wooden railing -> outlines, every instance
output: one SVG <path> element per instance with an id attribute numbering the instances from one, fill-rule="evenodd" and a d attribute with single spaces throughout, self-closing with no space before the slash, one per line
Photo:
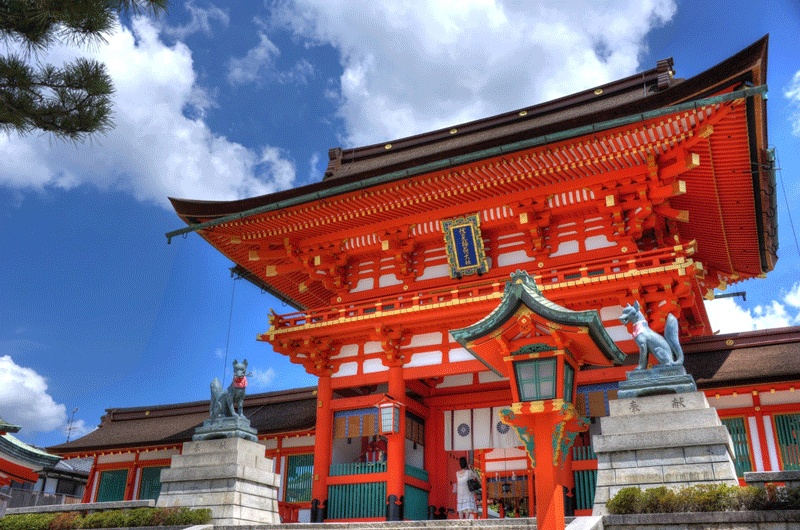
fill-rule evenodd
<path id="1" fill-rule="evenodd" d="M 438 303 L 465 300 L 476 297 L 502 293 L 507 279 L 503 278 L 468 284 L 455 288 L 437 289 L 354 303 L 340 305 L 271 317 L 271 323 L 276 331 L 298 327 L 307 324 L 331 323 L 344 318 L 351 318 L 389 311 L 406 310 L 416 307 L 421 309 Z M 663 267 L 677 266 L 690 267 L 692 261 L 685 258 L 692 254 L 692 249 L 675 247 L 666 249 L 657 249 L 629 255 L 624 258 L 606 258 L 579 263 L 550 272 L 543 272 L 535 275 L 536 282 L 542 290 L 611 278 L 623 273 L 646 270 L 664 272 Z"/>
<path id="2" fill-rule="evenodd" d="M 353 462 L 355 463 L 332 464 L 329 470 L 329 476 L 339 476 L 356 475 L 376 473 L 381 473 L 386 471 L 386 462 Z"/>
<path id="3" fill-rule="evenodd" d="M 27 490 L 12 488 L 9 492 L 10 498 L 8 502 L 8 508 L 14 508 L 57 505 L 68 504 L 76 504 L 81 502 L 82 498 L 64 494 L 59 494 L 45 493 Z"/>
<path id="4" fill-rule="evenodd" d="M 406 464 L 405 467 L 405 473 L 406 475 L 420 480 L 428 483 L 429 477 L 427 470 L 422 469 Z"/>

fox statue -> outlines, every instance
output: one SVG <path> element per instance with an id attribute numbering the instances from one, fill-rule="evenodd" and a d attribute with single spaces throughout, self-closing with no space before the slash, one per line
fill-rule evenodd
<path id="1" fill-rule="evenodd" d="M 223 391 L 222 386 L 218 378 L 215 378 L 211 383 L 211 391 L 210 414 L 211 419 L 216 419 L 220 414 L 224 417 L 244 417 L 243 412 L 243 403 L 245 395 L 247 383 L 247 375 L 252 376 L 252 373 L 247 373 L 248 362 L 245 358 L 241 364 L 236 360 L 233 361 L 233 380 L 227 390 Z"/>
<path id="2" fill-rule="evenodd" d="M 633 323 L 633 330 L 632 334 L 639 349 L 639 362 L 637 370 L 645 370 L 648 360 L 648 352 L 653 354 L 660 365 L 683 365 L 684 355 L 679 342 L 679 328 L 677 319 L 674 315 L 668 314 L 663 337 L 650 328 L 644 315 L 640 309 L 640 305 L 637 300 L 632 307 L 629 303 L 623 310 L 622 316 L 618 319 L 624 324 Z"/>

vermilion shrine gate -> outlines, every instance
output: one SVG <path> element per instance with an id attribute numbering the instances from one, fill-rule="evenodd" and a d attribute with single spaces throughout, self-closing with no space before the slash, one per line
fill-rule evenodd
<path id="1" fill-rule="evenodd" d="M 311 520 L 425 518 L 450 504 L 453 452 L 467 450 L 483 473 L 484 487 L 511 462 L 525 479 L 529 511 L 540 469 L 522 464 L 512 447 L 525 445 L 498 432 L 498 411 L 553 407 L 553 399 L 519 391 L 496 364 L 521 349 L 543 343 L 542 352 L 524 351 L 533 358 L 546 351 L 561 351 L 557 382 L 565 406 L 565 370 L 575 371 L 569 386 L 622 380 L 626 367 L 588 368 L 589 363 L 620 364 L 622 357 L 609 351 L 636 352 L 628 330 L 616 320 L 625 304 L 639 301 L 653 328 L 660 332 L 669 312 L 678 317 L 683 338 L 712 334 L 702 301 L 727 285 L 770 272 L 777 258 L 773 157 L 767 146 L 765 96 L 767 38 L 690 80 L 674 80 L 671 60 L 660 61 L 657 68 L 597 88 L 543 104 L 425 134 L 357 149 L 333 149 L 322 182 L 265 196 L 230 202 L 172 200 L 177 214 L 191 226 L 168 236 L 194 230 L 235 263 L 237 273 L 299 310 L 288 314 L 272 314 L 258 338 L 319 378 Z M 511 273 L 526 270 L 548 302 L 572 311 L 597 310 L 593 331 L 558 331 L 533 313 L 513 320 L 520 333 L 497 327 L 491 345 L 463 347 L 449 331 L 473 325 L 497 309 Z M 535 332 L 545 338 L 519 343 L 518 334 Z M 608 347 L 601 348 L 588 336 L 608 336 Z M 387 439 L 385 460 L 376 437 L 383 433 Z M 578 401 L 569 414 L 585 413 L 586 402 Z M 382 403 L 390 421 L 382 424 L 377 408 Z M 486 364 L 472 356 L 486 347 Z M 569 470 L 572 456 L 563 455 L 561 466 Z M 561 480 L 570 490 L 570 474 Z"/>

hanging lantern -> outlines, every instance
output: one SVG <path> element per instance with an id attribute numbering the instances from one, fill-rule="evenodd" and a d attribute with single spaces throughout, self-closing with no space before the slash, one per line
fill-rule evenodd
<path id="1" fill-rule="evenodd" d="M 378 403 L 379 415 L 379 433 L 383 435 L 398 433 L 399 429 L 401 409 L 401 404 L 392 400 L 386 395 L 383 400 Z"/>

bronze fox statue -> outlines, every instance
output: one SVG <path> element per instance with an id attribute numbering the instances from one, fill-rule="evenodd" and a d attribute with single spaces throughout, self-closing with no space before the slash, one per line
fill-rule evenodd
<path id="1" fill-rule="evenodd" d="M 216 419 L 220 414 L 224 417 L 244 417 L 243 412 L 243 403 L 245 395 L 247 383 L 246 375 L 252 376 L 252 373 L 247 373 L 248 362 L 245 358 L 241 364 L 236 360 L 233 361 L 233 379 L 227 390 L 223 391 L 222 386 L 218 378 L 215 378 L 211 383 L 211 391 L 210 414 L 211 419 Z"/>
<path id="2" fill-rule="evenodd" d="M 629 303 L 623 310 L 622 316 L 618 319 L 624 324 L 633 323 L 633 337 L 639 349 L 639 364 L 636 370 L 642 370 L 646 368 L 648 359 L 648 352 L 653 354 L 661 365 L 683 365 L 684 355 L 679 342 L 679 326 L 676 318 L 673 314 L 668 314 L 663 337 L 650 328 L 645 317 L 640 309 L 640 305 L 637 300 L 632 307 Z"/>

